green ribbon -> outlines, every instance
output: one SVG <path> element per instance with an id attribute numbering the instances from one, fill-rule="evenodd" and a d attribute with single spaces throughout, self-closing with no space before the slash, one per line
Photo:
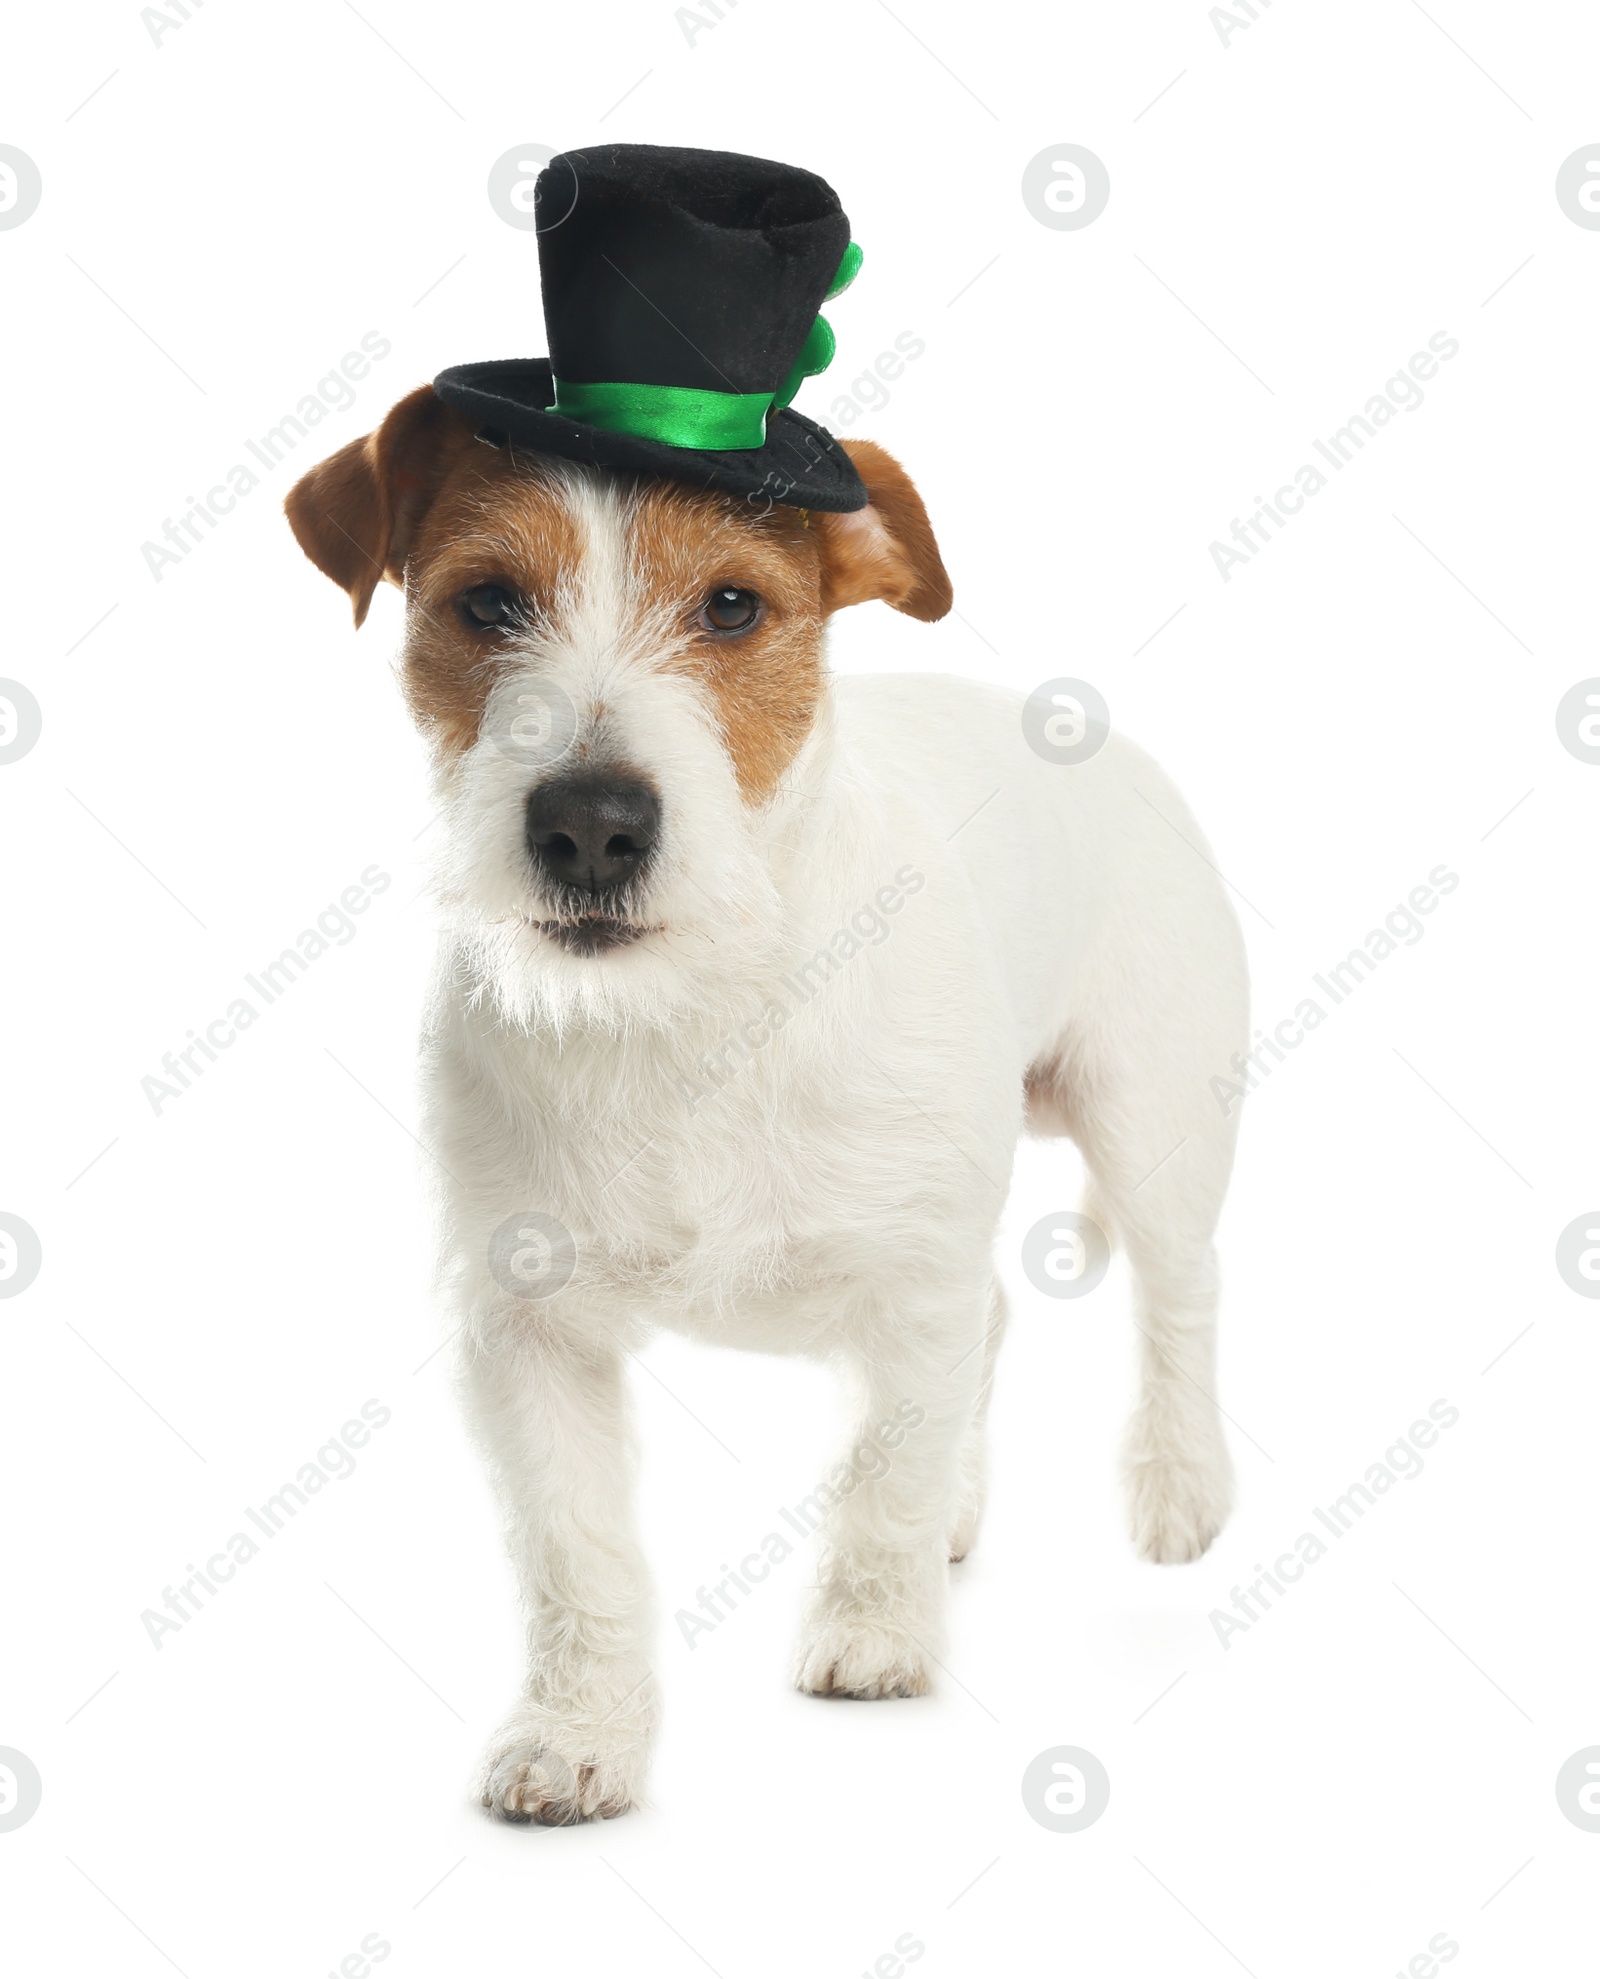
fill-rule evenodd
<path id="1" fill-rule="evenodd" d="M 578 383 L 556 379 L 554 411 L 578 422 L 609 431 L 626 433 L 676 447 L 716 451 L 755 449 L 765 444 L 765 418 L 774 398 L 772 393 L 735 394 L 694 388 L 630 383 Z"/>
<path id="2" fill-rule="evenodd" d="M 804 380 L 825 370 L 836 352 L 836 337 L 824 316 L 816 316 L 794 365 L 777 392 L 728 393 L 696 388 L 630 383 L 555 381 L 554 411 L 576 422 L 677 447 L 709 451 L 754 450 L 766 444 L 766 416 L 773 407 L 786 408 Z M 847 247 L 825 298 L 830 300 L 851 285 L 863 262 L 863 250 L 853 241 Z"/>

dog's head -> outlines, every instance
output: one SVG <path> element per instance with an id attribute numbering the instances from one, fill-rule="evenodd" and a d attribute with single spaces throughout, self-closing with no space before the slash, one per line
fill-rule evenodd
<path id="1" fill-rule="evenodd" d="M 382 577 L 405 588 L 407 618 L 402 672 L 409 704 L 434 751 L 446 832 L 441 877 L 444 904 L 503 1015 L 515 1021 L 662 1022 L 770 966 L 782 923 L 770 854 L 792 803 L 803 800 L 807 741 L 825 725 L 823 626 L 834 609 L 873 598 L 930 621 L 949 609 L 950 589 L 922 503 L 901 467 L 871 442 L 849 444 L 871 504 L 850 514 L 812 513 L 663 480 L 641 479 L 478 442 L 471 422 L 424 387 L 399 402 L 376 432 L 341 449 L 296 484 L 285 505 L 297 539 L 311 560 L 350 594 L 358 626 Z"/>

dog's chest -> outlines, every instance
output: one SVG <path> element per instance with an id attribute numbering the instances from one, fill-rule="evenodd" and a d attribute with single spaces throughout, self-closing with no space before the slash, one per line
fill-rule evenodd
<path id="1" fill-rule="evenodd" d="M 674 1092 L 651 1110 L 625 1110 L 597 1134 L 597 1146 L 583 1166 L 607 1168 L 614 1178 L 601 1189 L 594 1233 L 620 1259 L 632 1258 L 641 1246 L 685 1275 L 767 1279 L 775 1272 L 803 1273 L 818 1268 L 869 1193 L 876 1193 L 896 1151 L 885 1144 L 888 1122 L 866 1135 L 846 1125 L 842 1098 L 825 1077 L 793 1086 L 745 1072 L 731 1074 L 720 1087 L 696 1079 L 697 1091 Z"/>
<path id="2" fill-rule="evenodd" d="M 502 1185 L 571 1229 L 592 1282 L 662 1311 L 727 1310 L 769 1294 L 802 1293 L 847 1276 L 858 1280 L 898 1256 L 932 1203 L 948 1198 L 953 1180 L 927 1140 L 928 1125 L 889 1081 L 861 1077 L 861 1069 L 819 1059 L 797 1065 L 759 1054 L 707 1067 L 675 1064 L 664 1077 L 635 1066 L 598 1077 L 590 1067 L 545 1065 L 523 1081 L 504 1155 L 513 1172 Z"/>

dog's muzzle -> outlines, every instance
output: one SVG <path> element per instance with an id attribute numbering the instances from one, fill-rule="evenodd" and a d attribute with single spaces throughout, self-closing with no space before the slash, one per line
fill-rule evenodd
<path id="1" fill-rule="evenodd" d="M 649 931 L 627 912 L 629 890 L 646 869 L 659 835 L 661 807 L 657 793 L 641 778 L 601 774 L 554 779 L 536 787 L 527 800 L 524 836 L 533 866 L 557 909 L 557 918 L 539 925 L 574 953 L 594 953 L 632 941 Z"/>

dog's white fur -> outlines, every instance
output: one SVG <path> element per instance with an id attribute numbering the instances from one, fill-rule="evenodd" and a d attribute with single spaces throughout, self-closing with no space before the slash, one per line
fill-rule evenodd
<path id="1" fill-rule="evenodd" d="M 493 742 L 504 708 L 492 702 L 480 741 L 441 770 L 445 934 L 426 1047 L 429 1136 L 449 1174 L 445 1252 L 471 1414 L 502 1493 L 528 1617 L 528 1684 L 487 1754 L 483 1795 L 502 1814 L 557 1821 L 618 1812 L 640 1799 L 657 1712 L 650 1585 L 634 1532 L 626 1357 L 659 1326 L 725 1344 L 829 1358 L 850 1378 L 856 1446 L 907 1401 L 923 1413 L 888 1465 L 835 1503 L 795 1669 L 801 1689 L 878 1697 L 922 1692 L 940 1652 L 948 1559 L 970 1546 L 982 1508 L 982 1414 L 1004 1315 L 991 1251 L 1019 1132 L 1072 1133 L 1093 1176 L 1093 1214 L 1126 1245 L 1136 1283 L 1144 1384 L 1125 1447 L 1133 1538 L 1150 1561 L 1196 1558 L 1227 1515 L 1232 1475 L 1212 1393 L 1217 1270 L 1211 1242 L 1231 1163 L 1233 1128 L 1207 1084 L 1247 1041 L 1245 968 L 1237 925 L 1188 810 L 1156 765 L 1118 736 L 1073 768 L 1044 763 L 1024 742 L 1019 696 L 955 679 L 901 676 L 833 681 L 807 741 L 769 804 L 745 804 L 705 691 L 658 663 L 671 638 L 629 567 L 625 493 L 574 468 L 560 477 L 585 539 L 581 578 L 539 632 L 523 634 L 497 698 L 557 683 L 579 714 L 578 748 L 644 771 L 662 794 L 662 837 L 640 910 L 658 934 L 598 956 L 567 954 L 539 931 L 540 901 L 522 839 L 530 772 Z M 489 1270 L 490 1235 L 521 1210 L 558 1218 L 577 1243 L 572 1278 L 549 1298 L 514 1297 Z M 837 963 L 807 1001 L 794 974 L 822 949 Z"/>

